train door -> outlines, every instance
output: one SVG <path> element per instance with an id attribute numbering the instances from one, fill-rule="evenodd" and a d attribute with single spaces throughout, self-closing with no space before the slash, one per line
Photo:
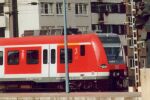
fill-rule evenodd
<path id="1" fill-rule="evenodd" d="M 50 47 L 50 63 L 49 76 L 52 77 L 56 77 L 57 75 L 57 45 L 55 44 L 51 44 Z"/>
<path id="2" fill-rule="evenodd" d="M 4 48 L 2 47 L 0 47 L 0 77 L 3 77 L 4 75 Z"/>
<path id="3" fill-rule="evenodd" d="M 44 77 L 48 77 L 49 75 L 49 70 L 48 72 L 49 68 L 49 45 L 43 45 L 42 48 L 42 76 Z"/>

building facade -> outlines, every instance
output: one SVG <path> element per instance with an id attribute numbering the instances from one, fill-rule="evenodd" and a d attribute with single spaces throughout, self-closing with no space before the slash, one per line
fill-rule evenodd
<path id="1" fill-rule="evenodd" d="M 126 12 L 125 5 L 122 0 L 67 0 L 67 5 L 66 3 L 67 9 L 67 27 L 70 28 L 77 28 L 83 33 L 85 33 L 91 31 L 99 31 L 105 33 L 116 33 L 121 35 L 125 35 L 126 33 L 126 27 L 125 23 L 126 19 Z M 25 30 L 45 30 L 58 29 L 62 29 L 63 27 L 63 0 L 18 0 L 18 10 L 19 30 L 19 36 L 24 33 Z M 31 5 L 32 2 L 37 2 L 37 5 Z"/>
<path id="2" fill-rule="evenodd" d="M 126 33 L 126 24 L 125 26 L 126 18 L 126 10 L 125 6 L 126 7 L 124 3 L 124 0 L 94 0 L 96 1 L 92 1 L 91 4 L 92 10 L 91 8 L 93 19 L 92 26 L 92 30 L 99 30 L 100 32 L 107 33 L 114 33 L 122 35 L 125 35 Z M 96 18 L 98 20 L 93 20 Z"/>
<path id="3" fill-rule="evenodd" d="M 10 3 L 6 0 L 0 0 L 0 38 L 10 37 L 11 35 L 10 36 L 11 30 L 10 26 L 11 22 L 10 20 L 9 20 L 11 16 L 10 16 L 9 12 L 10 14 Z"/>
<path id="4" fill-rule="evenodd" d="M 64 24 L 63 15 L 63 0 L 18 0 L 18 10 L 19 30 L 19 34 L 20 36 L 25 33 L 23 32 L 26 30 L 44 30 L 59 29 L 63 29 Z M 91 11 L 90 0 L 67 0 L 67 5 L 66 3 L 67 9 L 67 27 L 70 28 L 77 28 L 84 33 L 88 31 L 91 31 Z M 37 5 L 31 5 L 32 2 L 37 2 Z"/>
<path id="5" fill-rule="evenodd" d="M 7 26 L 8 30 L 5 35 L 7 37 L 12 34 L 15 34 L 13 35 L 11 36 L 18 36 L 14 33 L 17 33 L 20 37 L 27 30 L 45 30 L 58 29 L 62 29 L 63 27 L 63 0 L 14 0 L 17 1 L 17 5 L 14 6 L 16 7 L 11 7 L 15 5 L 13 4 L 12 4 L 11 0 L 1 0 L 0 4 L 1 10 L 1 12 L 7 12 L 7 14 L 3 13 L 3 16 L 1 16 L 2 21 L 1 22 L 1 31 L 5 30 L 2 28 Z M 67 24 L 68 28 L 78 28 L 81 32 L 85 33 L 91 31 L 97 31 L 105 33 L 116 33 L 121 35 L 125 35 L 127 33 L 126 28 L 126 10 L 124 2 L 124 0 L 67 0 Z M 14 25 L 12 24 L 17 23 L 19 24 Z M 33 4 L 33 3 L 37 3 L 38 4 Z M 8 36 L 6 34 L 10 34 L 8 35 Z M 14 8 L 16 9 L 11 9 Z M 5 29 L 6 32 L 6 28 Z"/>

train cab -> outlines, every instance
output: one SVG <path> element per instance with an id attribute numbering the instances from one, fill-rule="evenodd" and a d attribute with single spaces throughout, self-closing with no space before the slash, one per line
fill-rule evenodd
<path id="1" fill-rule="evenodd" d="M 105 53 L 106 53 L 110 69 L 110 79 L 112 79 L 112 81 L 117 85 L 113 87 L 126 88 L 127 88 L 128 84 L 127 75 L 127 67 L 125 59 L 125 55 L 123 47 L 121 43 L 119 35 L 112 33 L 101 33 L 99 34 L 98 35 L 100 39 L 103 44 L 104 50 L 105 48 Z"/>

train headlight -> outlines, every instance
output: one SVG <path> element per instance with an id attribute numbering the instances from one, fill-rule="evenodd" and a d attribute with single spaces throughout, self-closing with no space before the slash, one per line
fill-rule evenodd
<path id="1" fill-rule="evenodd" d="M 107 65 L 105 64 L 101 64 L 101 66 L 100 67 L 104 69 L 105 68 L 107 68 Z"/>

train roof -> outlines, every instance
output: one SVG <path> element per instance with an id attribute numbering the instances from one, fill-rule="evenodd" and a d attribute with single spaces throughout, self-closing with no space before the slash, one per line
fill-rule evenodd
<path id="1" fill-rule="evenodd" d="M 121 43 L 119 36 L 119 35 L 112 33 L 99 33 L 101 34 L 97 34 L 100 39 L 101 39 L 102 43 Z"/>
<path id="2" fill-rule="evenodd" d="M 97 33 L 97 35 L 103 37 L 103 36 L 106 37 L 104 36 L 109 37 L 118 37 L 118 34 L 112 33 Z"/>
<path id="3" fill-rule="evenodd" d="M 47 44 L 52 43 L 50 44 L 60 43 L 64 43 L 64 36 L 60 35 L 62 36 L 34 36 L 24 37 L 8 38 L 1 38 L 0 41 L 0 46 L 11 45 L 23 45 L 38 44 Z M 88 34 L 72 35 L 68 35 L 68 42 L 72 43 L 77 42 L 82 42 L 80 41 L 84 42 L 88 42 L 94 40 L 94 39 L 96 36 L 96 34 L 94 33 L 90 33 Z"/>

